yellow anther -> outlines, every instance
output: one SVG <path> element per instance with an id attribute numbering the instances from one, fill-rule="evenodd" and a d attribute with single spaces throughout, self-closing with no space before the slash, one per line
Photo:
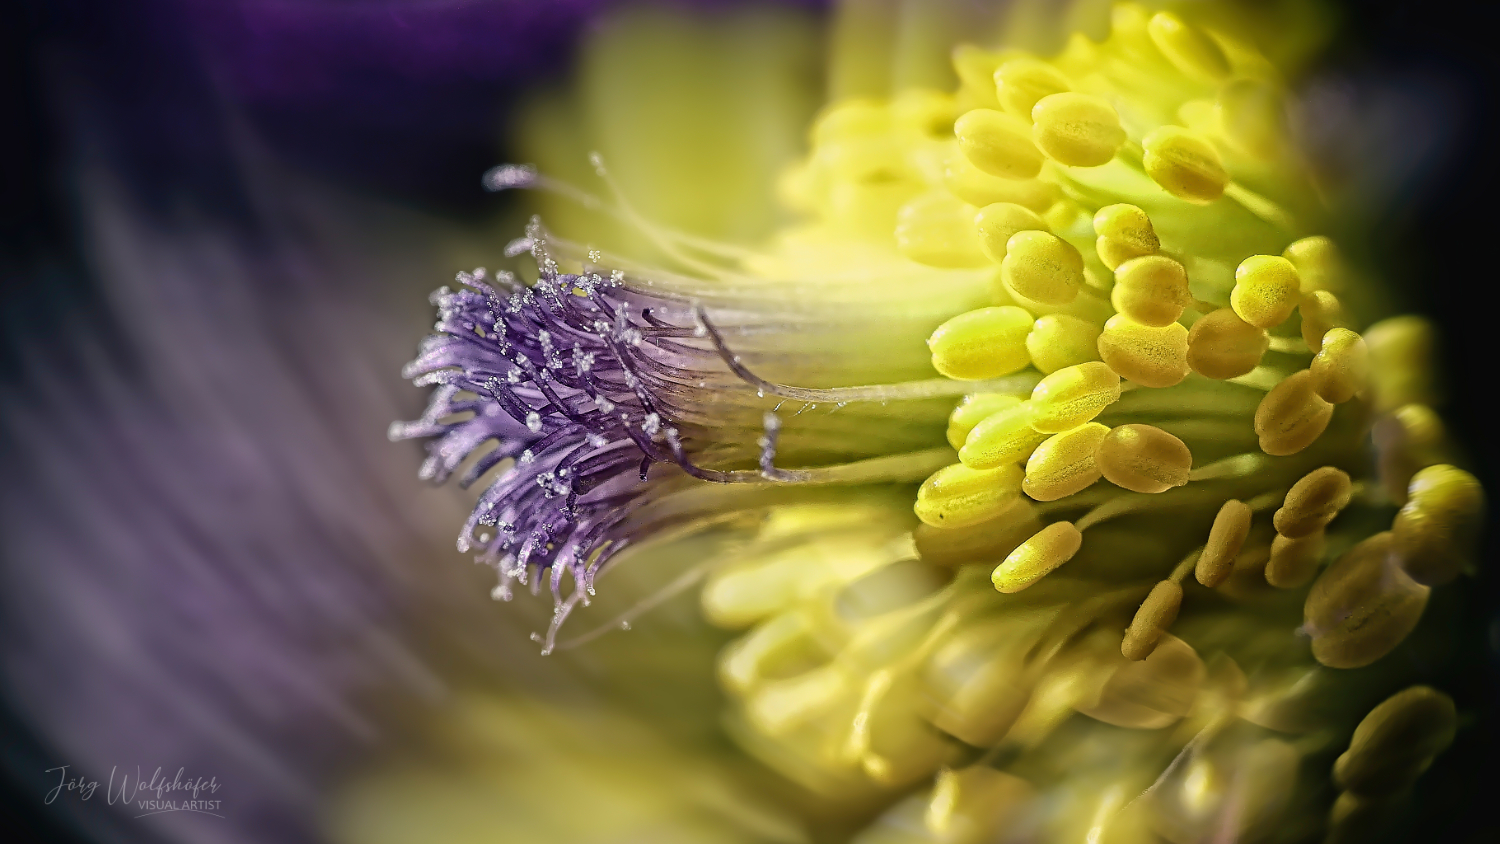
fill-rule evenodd
<path id="1" fill-rule="evenodd" d="M 1015 116 L 1030 120 L 1035 105 L 1043 98 L 1071 90 L 1071 86 L 1067 78 L 1050 64 L 1034 59 L 1021 58 L 1005 62 L 996 69 L 993 76 L 999 101 L 1005 111 Z"/>
<path id="2" fill-rule="evenodd" d="M 991 519 L 961 528 L 935 527 L 923 523 L 916 527 L 912 535 L 917 554 L 926 562 L 955 567 L 974 562 L 992 563 L 1008 554 L 1022 542 L 1041 529 L 1042 525 L 1033 503 L 1023 496 L 1013 496 L 1007 506 Z"/>
<path id="3" fill-rule="evenodd" d="M 1180 609 L 1183 596 L 1182 586 L 1171 580 L 1163 580 L 1156 584 L 1140 606 L 1125 632 L 1121 646 L 1121 654 L 1131 661 L 1144 660 L 1152 653 L 1163 635 L 1175 620 Z"/>
<path id="4" fill-rule="evenodd" d="M 1006 466 L 989 470 L 974 470 L 960 464 L 953 464 L 940 470 L 927 479 L 918 490 L 914 511 L 923 523 L 936 527 L 956 528 L 979 523 L 995 517 L 1004 511 L 1018 492 L 1023 475 L 1019 466 Z"/>
<path id="5" fill-rule="evenodd" d="M 1013 373 L 1028 366 L 1030 362 L 1025 346 L 1025 340 L 1033 325 L 1031 315 L 1021 308 L 1013 306 L 978 308 L 953 318 L 940 326 L 928 340 L 934 368 L 947 377 L 963 380 L 981 380 Z"/>
<path id="6" fill-rule="evenodd" d="M 950 135 L 958 111 L 953 95 L 929 89 L 905 89 L 891 103 L 890 112 L 896 124 L 926 136 L 939 137 Z"/>
<path id="7" fill-rule="evenodd" d="M 1079 167 L 1094 167 L 1110 162 L 1126 138 L 1117 112 L 1108 102 L 1096 96 L 1070 92 L 1049 95 L 1038 101 L 1031 112 L 1033 141 L 1042 152 L 1061 164 Z"/>
<path id="8" fill-rule="evenodd" d="M 997 177 L 980 170 L 961 154 L 955 154 L 949 159 L 944 172 L 943 183 L 953 194 L 969 204 L 978 207 L 1003 202 L 1015 203 L 1040 213 L 1051 207 L 1062 194 L 1056 185 L 1036 179 L 1018 180 Z"/>
<path id="9" fill-rule="evenodd" d="M 1270 342 L 1265 331 L 1244 321 L 1230 308 L 1220 308 L 1198 319 L 1189 331 L 1187 361 L 1193 370 L 1206 377 L 1221 380 L 1245 375 L 1258 366 Z"/>
<path id="10" fill-rule="evenodd" d="M 1110 367 L 1100 362 L 1086 362 L 1060 369 L 1042 379 L 1034 389 L 1031 396 L 1032 413 L 1031 426 L 1038 431 L 1049 433 L 1059 433 L 1070 430 L 1095 418 L 1103 409 L 1117 400 L 1121 394 L 1120 378 Z"/>
<path id="11" fill-rule="evenodd" d="M 991 415 L 974 427 L 959 452 L 960 459 L 965 465 L 978 469 L 994 468 L 1025 461 L 1049 435 L 1032 428 L 1033 403 L 1026 402 Z"/>
<path id="12" fill-rule="evenodd" d="M 1422 317 L 1407 315 L 1383 320 L 1370 327 L 1364 334 L 1370 357 L 1372 382 L 1378 410 L 1386 410 L 1410 403 L 1434 404 L 1436 389 L 1433 376 L 1434 332 L 1431 323 Z"/>
<path id="13" fill-rule="evenodd" d="M 1312 579 L 1321 563 L 1326 545 L 1325 532 L 1321 529 L 1294 538 L 1279 534 L 1272 541 L 1270 556 L 1265 569 L 1266 580 L 1271 586 L 1282 589 L 1300 588 Z"/>
<path id="14" fill-rule="evenodd" d="M 1035 212 L 1021 205 L 1007 202 L 988 205 L 978 211 L 973 217 L 973 228 L 977 231 L 978 241 L 984 255 L 997 264 L 1005 259 L 1009 240 L 1018 232 L 1031 230 L 1047 232 L 1049 227 Z"/>
<path id="15" fill-rule="evenodd" d="M 1483 488 L 1473 475 L 1446 463 L 1423 468 L 1414 475 L 1408 488 L 1408 500 L 1396 516 L 1392 529 L 1396 549 L 1404 568 L 1418 583 L 1438 585 L 1452 581 L 1472 556 L 1485 510 Z"/>
<path id="16" fill-rule="evenodd" d="M 1140 324 L 1160 328 L 1174 324 L 1193 299 L 1189 291 L 1187 274 L 1182 265 L 1175 260 L 1161 255 L 1151 255 L 1132 259 L 1118 266 L 1116 270 L 1116 283 L 1111 292 L 1111 302 L 1120 313 Z"/>
<path id="17" fill-rule="evenodd" d="M 1142 424 L 1129 424 L 1113 428 L 1102 441 L 1095 455 L 1095 459 L 1104 478 L 1118 486 L 1136 492 L 1154 494 L 1188 483 L 1192 462 L 1191 450 L 1180 439 L 1156 427 Z"/>
<path id="18" fill-rule="evenodd" d="M 1216 516 L 1204 549 L 1195 564 L 1195 576 L 1199 583 L 1210 588 L 1216 587 L 1229 577 L 1233 570 L 1234 562 L 1245 542 L 1251 525 L 1252 511 L 1244 502 L 1231 499 L 1222 506 Z"/>
<path id="19" fill-rule="evenodd" d="M 1429 766 L 1433 758 L 1453 742 L 1457 726 L 1456 708 L 1450 696 L 1426 686 L 1415 686 L 1393 695 L 1370 711 L 1354 731 L 1348 750 L 1335 761 L 1333 778 L 1337 787 L 1365 796 L 1384 796 L 1402 791 Z"/>
<path id="20" fill-rule="evenodd" d="M 1296 453 L 1312 444 L 1325 430 L 1332 416 L 1333 405 L 1319 397 L 1313 389 L 1310 372 L 1302 370 L 1288 377 L 1266 394 L 1256 409 L 1254 427 L 1262 451 L 1273 456 L 1283 456 Z"/>
<path id="21" fill-rule="evenodd" d="M 1311 236 L 1295 241 L 1283 251 L 1282 256 L 1290 261 L 1296 268 L 1301 279 L 1303 294 L 1321 290 L 1336 293 L 1343 289 L 1348 271 L 1340 251 L 1331 239 L 1325 236 Z"/>
<path id="22" fill-rule="evenodd" d="M 1173 323 L 1163 327 L 1153 327 L 1139 323 L 1122 314 L 1116 314 L 1105 323 L 1098 342 L 1098 347 L 1102 361 L 1121 377 L 1147 387 L 1162 388 L 1179 384 L 1187 375 L 1188 330 L 1179 324 Z"/>
<path id="23" fill-rule="evenodd" d="M 1013 395 L 998 393 L 977 393 L 966 396 L 956 405 L 949 418 L 947 432 L 947 440 L 953 448 L 958 449 L 962 447 L 971 430 L 984 419 L 996 413 L 1016 407 L 1022 402 L 1022 398 Z"/>
<path id="24" fill-rule="evenodd" d="M 1013 593 L 1023 590 L 1071 559 L 1081 547 L 1082 533 L 1069 522 L 1057 522 L 1046 527 L 1016 548 L 992 573 L 992 583 L 1000 593 Z"/>
<path id="25" fill-rule="evenodd" d="M 928 266 L 943 268 L 963 268 L 986 266 L 989 262 L 971 223 L 977 210 L 944 191 L 939 191 L 918 197 L 904 205 L 898 213 L 895 234 L 896 245 L 899 252 L 912 261 Z"/>
<path id="26" fill-rule="evenodd" d="M 1411 579 L 1392 558 L 1393 538 L 1389 531 L 1370 537 L 1352 548 L 1322 574 L 1314 584 L 1304 606 L 1304 630 L 1311 635 L 1313 656 L 1322 664 L 1335 668 L 1357 668 L 1370 664 L 1394 649 L 1415 627 L 1425 607 L 1431 590 Z"/>
<path id="27" fill-rule="evenodd" d="M 1021 488 L 1026 495 L 1037 501 L 1053 501 L 1083 490 L 1097 481 L 1102 476 L 1094 455 L 1110 429 L 1102 424 L 1091 422 L 1051 437 L 1038 446 L 1027 462 Z"/>
<path id="28" fill-rule="evenodd" d="M 1246 259 L 1237 268 L 1235 276 L 1236 282 L 1230 296 L 1231 307 L 1245 322 L 1263 329 L 1275 327 L 1287 319 L 1300 302 L 1300 281 L 1295 268 L 1288 260 L 1276 256 L 1258 255 Z"/>
<path id="29" fill-rule="evenodd" d="M 1013 294 L 1034 302 L 1056 306 L 1065 305 L 1073 301 L 1084 284 L 1084 263 L 1081 255 L 1070 243 L 1044 231 L 1021 231 L 1009 238 L 1001 268 L 1002 281 Z"/>
<path id="30" fill-rule="evenodd" d="M 1116 204 L 1102 207 L 1093 217 L 1093 226 L 1097 236 L 1096 249 L 1102 262 L 1111 270 L 1116 270 L 1123 263 L 1131 259 L 1156 254 L 1160 248 L 1159 240 L 1147 213 L 1135 205 Z"/>
<path id="31" fill-rule="evenodd" d="M 1291 538 L 1303 537 L 1322 529 L 1350 503 L 1353 489 L 1350 477 L 1343 471 L 1331 466 L 1325 466 L 1314 470 L 1296 482 L 1287 493 L 1282 506 L 1274 513 L 1273 522 L 1278 534 Z"/>
<path id="32" fill-rule="evenodd" d="M 1066 367 L 1098 360 L 1097 341 L 1101 327 L 1089 321 L 1063 314 L 1052 314 L 1039 318 L 1028 336 L 1026 345 L 1034 366 L 1044 374 L 1050 374 Z"/>
<path id="33" fill-rule="evenodd" d="M 1361 335 L 1344 328 L 1333 328 L 1325 334 L 1320 350 L 1311 364 L 1310 369 L 1314 390 L 1327 401 L 1337 404 L 1350 400 L 1364 387 L 1369 377 L 1369 360 L 1367 347 Z"/>
<path id="34" fill-rule="evenodd" d="M 965 157 L 979 169 L 994 176 L 1011 179 L 1033 179 L 1039 174 L 1044 158 L 1031 139 L 1030 127 L 1023 118 L 990 109 L 974 109 L 962 115 L 956 122 L 954 129 L 961 150 Z"/>
<path id="35" fill-rule="evenodd" d="M 1200 82 L 1216 82 L 1229 75 L 1231 69 L 1222 49 L 1207 35 L 1192 27 L 1170 12 L 1159 12 L 1150 19 L 1147 29 L 1151 39 L 1167 60 L 1187 77 Z"/>
<path id="36" fill-rule="evenodd" d="M 1172 195 L 1189 202 L 1207 204 L 1221 197 L 1230 180 L 1218 152 L 1209 141 L 1200 135 L 1176 126 L 1162 126 L 1147 135 L 1142 142 L 1144 151 L 1143 164 L 1147 174 L 1155 183 Z"/>
<path id="37" fill-rule="evenodd" d="M 1243 78 L 1230 81 L 1221 88 L 1216 99 L 1218 121 L 1223 134 L 1244 153 L 1264 159 L 1273 157 L 1281 146 L 1283 134 L 1282 99 L 1280 91 L 1270 83 L 1263 80 Z"/>
<path id="38" fill-rule="evenodd" d="M 1323 340 L 1329 330 L 1340 326 L 1342 319 L 1342 309 L 1341 304 L 1334 294 L 1327 291 L 1318 290 L 1303 296 L 1300 306 L 1301 318 L 1301 335 L 1309 350 L 1315 354 L 1320 351 Z"/>

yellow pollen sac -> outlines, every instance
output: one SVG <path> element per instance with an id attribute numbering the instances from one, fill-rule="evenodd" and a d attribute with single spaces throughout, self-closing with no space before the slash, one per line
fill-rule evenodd
<path id="1" fill-rule="evenodd" d="M 917 263 L 938 268 L 967 268 L 984 266 L 989 263 L 971 224 L 976 210 L 946 192 L 935 192 L 914 199 L 899 209 L 895 231 L 896 249 L 905 257 Z"/>
<path id="2" fill-rule="evenodd" d="M 1030 364 L 1024 341 L 1034 325 L 1030 314 L 1015 305 L 977 309 L 952 318 L 939 327 L 928 340 L 934 368 L 947 377 L 963 380 L 980 380 L 998 377 L 1016 372 Z"/>
<path id="3" fill-rule="evenodd" d="M 1361 795 L 1384 796 L 1404 791 L 1454 739 L 1457 727 L 1456 706 L 1448 695 L 1426 686 L 1415 686 L 1393 695 L 1370 711 L 1354 731 L 1348 750 L 1339 756 L 1333 768 L 1333 780 L 1338 787 Z"/>
<path id="4" fill-rule="evenodd" d="M 948 161 L 944 171 L 943 184 L 948 190 L 968 204 L 979 207 L 1002 202 L 1016 203 L 1038 213 L 1047 211 L 1061 196 L 1060 189 L 1054 184 L 1035 179 L 1018 180 L 996 177 L 976 168 L 963 154 L 954 154 Z"/>
<path id="5" fill-rule="evenodd" d="M 999 102 L 1005 111 L 1015 116 L 1029 119 L 1036 104 L 1043 98 L 1072 90 L 1068 79 L 1052 65 L 1035 59 L 1022 58 L 1008 61 L 998 66 L 993 75 Z"/>
<path id="6" fill-rule="evenodd" d="M 1229 577 L 1233 570 L 1233 565 L 1248 535 L 1251 524 L 1252 510 L 1242 501 L 1231 499 L 1222 505 L 1212 525 L 1206 544 L 1195 565 L 1195 576 L 1199 583 L 1210 588 L 1216 587 Z"/>
<path id="7" fill-rule="evenodd" d="M 1276 256 L 1259 255 L 1249 257 L 1238 266 L 1235 276 L 1236 282 L 1230 296 L 1231 307 L 1245 322 L 1263 329 L 1275 327 L 1287 319 L 1296 308 L 1301 300 L 1300 289 L 1301 282 L 1291 261 Z"/>
<path id="8" fill-rule="evenodd" d="M 1178 385 L 1187 375 L 1188 330 L 1176 322 L 1160 328 L 1143 325 L 1122 314 L 1116 314 L 1105 323 L 1098 342 L 1098 349 L 1103 362 L 1121 377 L 1146 387 L 1163 388 Z"/>
<path id="9" fill-rule="evenodd" d="M 1184 485 L 1188 482 L 1192 461 L 1191 451 L 1180 439 L 1156 427 L 1142 424 L 1130 424 L 1112 428 L 1098 447 L 1095 458 L 1103 477 L 1118 486 L 1136 492 L 1153 494 Z"/>
<path id="10" fill-rule="evenodd" d="M 1095 418 L 1104 408 L 1118 400 L 1121 392 L 1120 378 L 1109 366 L 1100 362 L 1086 362 L 1058 370 L 1042 379 L 1034 389 L 1031 396 L 1032 414 L 1031 425 L 1035 430 L 1046 433 L 1059 433 L 1070 430 Z"/>
<path id="11" fill-rule="evenodd" d="M 1016 548 L 992 573 L 992 583 L 999 592 L 1008 594 L 1023 590 L 1071 559 L 1081 547 L 1082 533 L 1069 522 L 1057 522 L 1046 527 Z"/>
<path id="12" fill-rule="evenodd" d="M 1157 583 L 1140 606 L 1125 633 L 1121 646 L 1121 654 L 1131 661 L 1144 660 L 1152 653 L 1163 635 L 1177 617 L 1183 597 L 1182 587 L 1174 581 L 1164 580 Z"/>
<path id="13" fill-rule="evenodd" d="M 1310 366 L 1313 387 L 1319 396 L 1332 403 L 1337 404 L 1350 400 L 1364 387 L 1369 377 L 1369 361 L 1368 350 L 1362 336 L 1345 328 L 1333 328 L 1325 334 L 1320 349 Z"/>
<path id="14" fill-rule="evenodd" d="M 1304 604 L 1304 630 L 1311 635 L 1313 656 L 1322 664 L 1334 668 L 1358 668 L 1372 663 L 1391 651 L 1414 629 L 1424 610 L 1431 590 L 1411 579 L 1393 559 L 1393 537 L 1389 531 L 1370 537 L 1352 548 L 1318 577 Z"/>
<path id="15" fill-rule="evenodd" d="M 1026 402 L 987 417 L 975 426 L 960 449 L 959 456 L 964 465 L 979 469 L 994 468 L 1027 460 L 1040 444 L 1048 438 L 1048 434 L 1036 431 L 1031 425 L 1033 410 L 1032 403 Z"/>
<path id="16" fill-rule="evenodd" d="M 1160 254 L 1131 259 L 1116 268 L 1116 283 L 1111 292 L 1111 302 L 1120 313 L 1143 325 L 1160 328 L 1173 324 L 1180 318 L 1185 308 L 1194 302 L 1189 290 L 1187 273 L 1179 262 Z"/>
<path id="17" fill-rule="evenodd" d="M 1306 536 L 1322 529 L 1337 516 L 1352 498 L 1352 482 L 1346 473 L 1334 467 L 1325 466 L 1314 470 L 1295 483 L 1286 496 L 1282 507 L 1274 514 L 1273 523 L 1278 533 L 1289 538 Z"/>
<path id="18" fill-rule="evenodd" d="M 1269 345 L 1269 340 L 1265 331 L 1242 320 L 1232 308 L 1220 308 L 1205 315 L 1193 323 L 1188 335 L 1187 364 L 1196 372 L 1209 378 L 1221 380 L 1245 375 L 1258 366 Z"/>
<path id="19" fill-rule="evenodd" d="M 1108 102 L 1096 96 L 1070 92 L 1049 95 L 1038 101 L 1031 112 L 1033 141 L 1040 150 L 1050 158 L 1064 165 L 1080 167 L 1096 167 L 1110 162 L 1126 139 L 1117 111 Z"/>
<path id="20" fill-rule="evenodd" d="M 1427 585 L 1439 585 L 1452 581 L 1470 558 L 1477 542 L 1485 508 L 1483 489 L 1474 476 L 1451 465 L 1439 464 L 1422 469 L 1414 475 L 1408 488 L 1408 499 L 1395 518 L 1392 529 L 1395 547 L 1404 568 L 1417 582 Z"/>
<path id="21" fill-rule="evenodd" d="M 989 416 L 1018 406 L 1022 401 L 1021 397 L 999 393 L 978 393 L 966 396 L 958 403 L 950 415 L 946 434 L 949 444 L 956 449 L 961 448 L 974 427 Z"/>
<path id="22" fill-rule="evenodd" d="M 1042 304 L 1057 306 L 1069 304 L 1073 301 L 1084 284 L 1084 264 L 1081 254 L 1071 244 L 1045 231 L 1021 231 L 1012 236 L 1007 243 L 1001 270 L 1002 280 L 1008 290 L 1019 297 Z"/>
<path id="23" fill-rule="evenodd" d="M 1291 262 L 1297 270 L 1302 283 L 1302 292 L 1307 295 L 1319 290 L 1336 294 L 1343 289 L 1347 273 L 1342 255 L 1332 240 L 1325 236 L 1311 236 L 1295 241 L 1283 251 L 1282 256 Z"/>
<path id="24" fill-rule="evenodd" d="M 1278 534 L 1273 540 L 1265 572 L 1266 580 L 1271 586 L 1281 589 L 1300 588 L 1312 579 L 1321 563 L 1326 546 L 1326 537 L 1324 531 L 1320 529 L 1309 534 L 1293 538 Z"/>
<path id="25" fill-rule="evenodd" d="M 1083 490 L 1097 481 L 1102 476 L 1094 455 L 1110 429 L 1102 424 L 1090 422 L 1072 430 L 1052 436 L 1041 444 L 1027 461 L 1021 488 L 1026 495 L 1037 501 L 1053 501 Z"/>
<path id="26" fill-rule="evenodd" d="M 1162 126 L 1148 134 L 1142 141 L 1144 151 L 1143 164 L 1147 174 L 1156 184 L 1175 197 L 1197 204 L 1206 204 L 1221 198 L 1230 181 L 1219 154 L 1209 141 L 1202 136 L 1177 126 Z"/>
<path id="27" fill-rule="evenodd" d="M 1160 248 L 1159 239 L 1147 214 L 1137 206 L 1126 204 L 1116 204 L 1101 208 L 1093 217 L 1093 226 L 1097 237 L 1096 250 L 1102 262 L 1113 271 L 1130 259 L 1156 254 Z"/>
<path id="28" fill-rule="evenodd" d="M 1007 253 L 1008 243 L 1015 234 L 1022 231 L 1035 231 L 1050 232 L 1046 222 L 1034 212 L 1019 204 L 1004 202 L 987 205 L 973 216 L 973 228 L 977 230 L 978 241 L 984 255 L 997 264 L 1003 262 Z"/>
<path id="29" fill-rule="evenodd" d="M 1026 345 L 1034 366 L 1044 374 L 1050 374 L 1069 366 L 1098 360 L 1097 340 L 1102 327 L 1083 319 L 1063 314 L 1054 314 L 1039 317 L 1027 339 Z"/>
<path id="30" fill-rule="evenodd" d="M 1432 325 L 1422 317 L 1407 315 L 1383 320 L 1370 327 L 1364 334 L 1370 357 L 1372 382 L 1378 410 L 1389 410 L 1407 404 L 1416 403 L 1433 405 L 1436 393 L 1432 368 L 1434 353 L 1434 331 Z"/>
<path id="31" fill-rule="evenodd" d="M 986 521 L 1003 512 L 1017 494 L 1022 480 L 1022 472 L 1019 466 L 1007 466 L 990 470 L 975 470 L 957 463 L 940 470 L 927 479 L 918 490 L 914 511 L 923 523 L 936 527 L 958 528 Z"/>
<path id="32" fill-rule="evenodd" d="M 1301 316 L 1301 335 L 1309 350 L 1315 354 L 1320 351 L 1323 340 L 1329 330 L 1340 326 L 1342 319 L 1342 306 L 1338 299 L 1330 292 L 1319 290 L 1303 296 L 1300 306 Z"/>
<path id="33" fill-rule="evenodd" d="M 1182 73 L 1195 81 L 1204 82 L 1217 82 L 1228 76 L 1231 69 L 1222 49 L 1209 37 L 1168 12 L 1159 12 L 1150 19 L 1147 30 L 1152 41 L 1168 61 Z"/>
<path id="34" fill-rule="evenodd" d="M 1009 179 L 1032 179 L 1039 175 L 1044 158 L 1032 141 L 1030 127 L 1022 117 L 983 108 L 971 110 L 960 117 L 955 123 L 954 129 L 960 149 L 964 156 L 979 169 L 991 175 Z"/>
<path id="35" fill-rule="evenodd" d="M 1333 406 L 1316 394 L 1312 387 L 1311 376 L 1307 370 L 1302 370 L 1288 377 L 1266 394 L 1258 406 L 1254 418 L 1254 427 L 1262 452 L 1274 456 L 1284 456 L 1296 453 L 1315 442 L 1326 428 L 1332 416 Z"/>

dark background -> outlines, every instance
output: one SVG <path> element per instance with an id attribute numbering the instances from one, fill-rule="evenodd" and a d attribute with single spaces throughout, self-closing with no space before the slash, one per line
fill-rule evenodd
<path id="1" fill-rule="evenodd" d="M 43 80 L 47 58 L 60 48 L 87 58 L 73 69 L 110 94 L 98 130 L 115 139 L 116 166 L 148 202 L 169 203 L 188 195 L 229 219 L 241 212 L 239 192 L 223 160 L 223 138 L 190 38 L 220 38 L 233 47 L 235 20 L 193 3 L 195 20 L 184 24 L 177 3 L 22 0 L 0 10 L 0 168 L 0 383 L 15 379 L 20 355 L 66 312 L 93 314 L 107 335 L 109 322 L 83 265 L 64 185 L 62 140 Z M 1346 2 L 1339 34 L 1317 70 L 1408 101 L 1440 122 L 1441 155 L 1414 171 L 1376 223 L 1372 256 L 1412 311 L 1430 315 L 1441 328 L 1444 369 L 1453 375 L 1446 418 L 1492 492 L 1500 489 L 1496 439 L 1486 425 L 1497 328 L 1491 308 L 1497 219 L 1492 203 L 1497 150 L 1495 16 L 1468 2 Z M 506 106 L 520 87 L 563 72 L 591 3 L 537 3 L 527 53 L 492 58 L 476 72 L 401 76 L 353 53 L 307 71 L 327 70 L 326 94 L 266 101 L 248 114 L 281 156 L 333 179 L 444 215 L 461 217 L 495 205 L 478 187 L 477 174 L 506 156 L 497 144 Z M 1488 794 L 1497 749 L 1500 577 L 1494 564 L 1498 530 L 1489 531 L 1481 575 L 1468 597 L 1458 669 L 1445 685 L 1463 712 L 1482 713 L 1419 783 L 1413 814 L 1392 831 L 1392 841 L 1500 841 L 1500 819 Z M 0 793 L 0 827 L 11 841 L 78 841 L 42 809 L 41 796 L 5 783 Z M 0 700 L 4 771 L 29 768 L 48 754 Z M 1387 142 L 1427 144 L 1432 126 L 1403 124 L 1399 117 Z"/>

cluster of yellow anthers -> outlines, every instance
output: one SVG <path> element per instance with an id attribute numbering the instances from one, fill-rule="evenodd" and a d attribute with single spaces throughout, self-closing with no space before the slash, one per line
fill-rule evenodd
<path id="1" fill-rule="evenodd" d="M 722 657 L 721 679 L 737 700 L 740 739 L 779 769 L 824 792 L 907 786 L 944 770 L 932 786 L 866 833 L 869 841 L 972 840 L 1001 823 L 1045 826 L 1045 840 L 1198 841 L 1213 830 L 1267 831 L 1279 812 L 1303 799 L 1292 792 L 1299 763 L 1371 706 L 1367 686 L 1352 685 L 1335 716 L 1307 702 L 1344 682 L 1326 670 L 1369 666 L 1409 638 L 1434 587 L 1456 578 L 1466 566 L 1484 506 L 1478 481 L 1448 460 L 1428 367 L 1432 329 L 1417 317 L 1394 317 L 1355 333 L 1374 296 L 1314 228 L 1322 204 L 1282 125 L 1284 91 L 1274 66 L 1234 34 L 1197 28 L 1176 16 L 1120 4 L 1105 42 L 1075 36 L 1055 59 L 961 47 L 954 55 L 961 88 L 836 104 L 814 126 L 812 154 L 785 179 L 783 195 L 812 218 L 802 237 L 867 238 L 875 251 L 894 242 L 891 260 L 931 269 L 932 286 L 988 277 L 992 302 L 946 321 L 929 338 L 933 366 L 948 378 L 980 382 L 951 414 L 947 437 L 960 459 L 920 486 L 913 531 L 890 506 L 788 510 L 772 522 L 751 562 L 722 570 L 703 594 L 710 617 L 725 626 L 757 626 Z M 1380 799 L 1406 786 L 1452 736 L 1452 702 L 1419 686 L 1370 711 L 1337 768 L 1333 835 L 1352 835 Z M 1118 727 L 1163 732 L 1146 745 L 1121 737 Z M 994 390 L 995 379 L 1035 386 L 1026 393 Z M 1046 818 L 1028 796 L 1047 787 Z M 1277 834 L 1306 835 L 1295 822 Z"/>

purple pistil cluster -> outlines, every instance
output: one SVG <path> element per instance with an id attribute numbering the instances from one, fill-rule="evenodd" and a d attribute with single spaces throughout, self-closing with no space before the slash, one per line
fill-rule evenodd
<path id="1" fill-rule="evenodd" d="M 704 321 L 690 305 L 632 290 L 621 272 L 565 274 L 536 246 L 541 278 L 529 288 L 507 272 L 489 277 L 483 269 L 457 275 L 463 289 L 441 288 L 430 297 L 440 313 L 435 329 L 402 374 L 419 386 L 437 386 L 421 419 L 391 425 L 391 439 L 431 438 L 421 477 L 441 483 L 470 460 L 458 483 L 467 487 L 504 461 L 511 460 L 479 498 L 458 539 L 459 551 L 479 550 L 478 560 L 494 566 L 501 575 L 496 597 L 508 599 L 515 580 L 538 591 L 543 570 L 551 569 L 550 586 L 561 616 L 590 594 L 601 566 L 630 544 L 629 517 L 664 491 L 647 473 L 654 463 L 670 463 L 694 478 L 716 481 L 757 480 L 758 472 L 708 470 L 692 462 L 683 443 L 704 428 L 697 421 L 709 392 L 755 392 L 725 369 Z M 572 573 L 573 589 L 563 595 L 563 572 Z"/>

